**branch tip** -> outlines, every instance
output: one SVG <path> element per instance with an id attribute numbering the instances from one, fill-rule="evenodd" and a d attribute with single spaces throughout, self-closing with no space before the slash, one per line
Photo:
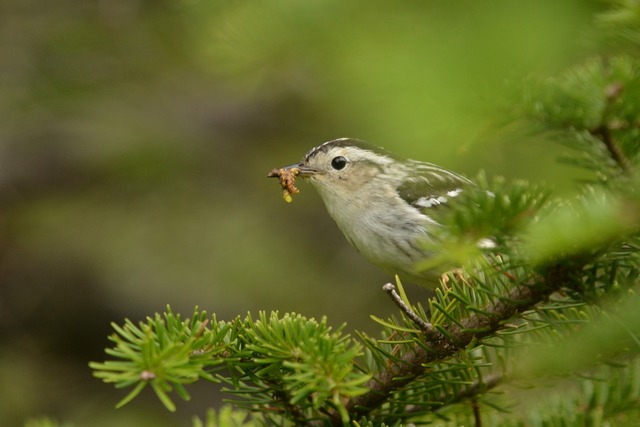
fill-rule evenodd
<path id="1" fill-rule="evenodd" d="M 419 317 L 417 313 L 403 301 L 397 290 L 396 286 L 390 283 L 388 283 L 383 286 L 383 290 L 390 296 L 392 300 L 401 311 L 423 332 L 428 333 L 433 331 L 433 325 Z"/>

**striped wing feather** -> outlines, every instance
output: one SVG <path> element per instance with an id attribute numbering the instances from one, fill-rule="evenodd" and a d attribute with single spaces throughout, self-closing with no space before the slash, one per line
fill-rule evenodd
<path id="1" fill-rule="evenodd" d="M 414 161 L 410 161 L 409 165 L 413 170 L 411 177 L 405 180 L 397 189 L 399 195 L 408 203 L 420 209 L 426 214 L 433 209 L 437 209 L 442 206 L 446 206 L 449 201 L 462 193 L 467 186 L 471 184 L 469 180 L 459 175 L 431 164 Z"/>

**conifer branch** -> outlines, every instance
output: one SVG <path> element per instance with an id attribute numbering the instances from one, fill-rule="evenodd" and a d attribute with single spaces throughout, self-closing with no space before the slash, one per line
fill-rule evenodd
<path id="1" fill-rule="evenodd" d="M 610 154 L 612 158 L 625 174 L 631 174 L 631 166 L 629 161 L 624 154 L 615 141 L 607 124 L 603 124 L 596 128 L 589 131 L 590 133 L 601 140 Z"/>
<path id="2" fill-rule="evenodd" d="M 425 321 L 421 318 L 406 304 L 404 302 L 398 293 L 396 288 L 392 283 L 388 283 L 383 286 L 383 290 L 388 293 L 392 300 L 405 315 L 414 322 L 415 325 L 419 327 L 422 332 L 427 336 L 433 329 L 433 325 L 430 323 Z"/>
<path id="3" fill-rule="evenodd" d="M 478 396 L 481 393 L 493 389 L 503 382 L 504 378 L 503 374 L 495 373 L 482 378 L 463 388 L 454 396 L 452 397 L 443 393 L 435 400 L 442 401 L 446 401 L 450 404 L 459 403 L 471 398 Z M 407 409 L 407 413 L 419 412 L 422 408 L 421 406 L 415 405 Z"/>
<path id="4" fill-rule="evenodd" d="M 283 407 L 285 412 L 289 414 L 291 419 L 297 424 L 304 424 L 307 420 L 306 416 L 301 409 L 299 405 L 292 404 L 291 401 L 292 396 L 284 390 L 278 388 L 276 384 L 273 384 L 273 389 L 274 391 L 273 396 Z M 278 411 L 278 408 L 274 408 L 274 410 Z"/>
<path id="5" fill-rule="evenodd" d="M 474 418 L 475 423 L 474 424 L 475 427 L 482 427 L 482 421 L 480 411 L 480 407 L 477 400 L 474 399 L 472 402 L 472 406 Z"/>
<path id="6" fill-rule="evenodd" d="M 612 158 L 625 174 L 631 174 L 631 164 L 614 139 L 608 123 L 603 118 L 603 122 L 596 128 L 588 131 L 594 136 L 600 139 L 604 144 L 607 150 Z M 624 84 L 620 82 L 614 82 L 606 87 L 604 95 L 605 95 L 607 108 L 608 109 L 614 101 L 620 97 L 624 89 Z"/>
<path id="7" fill-rule="evenodd" d="M 386 370 L 377 375 L 366 384 L 369 391 L 365 394 L 350 399 L 346 406 L 349 412 L 364 416 L 382 405 L 392 393 L 403 388 L 424 373 L 424 365 L 442 360 L 454 355 L 472 342 L 492 335 L 503 326 L 503 322 L 517 314 L 528 310 L 562 287 L 572 287 L 574 273 L 583 269 L 581 264 L 566 262 L 549 268 L 542 275 L 532 278 L 528 284 L 523 284 L 513 289 L 503 297 L 496 299 L 480 312 L 473 312 L 458 322 L 449 324 L 446 328 L 446 335 L 436 329 L 424 332 L 425 342 L 412 348 L 399 360 L 390 363 Z M 335 413 L 332 419 L 333 425 L 340 425 L 340 417 Z M 482 385 L 478 384 L 476 390 Z"/>

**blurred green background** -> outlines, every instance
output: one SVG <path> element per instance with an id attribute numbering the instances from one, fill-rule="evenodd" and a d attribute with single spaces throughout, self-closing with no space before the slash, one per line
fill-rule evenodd
<path id="1" fill-rule="evenodd" d="M 328 316 L 331 324 L 372 332 L 376 330 L 368 315 L 385 316 L 395 310 L 380 287 L 390 278 L 369 265 L 345 242 L 312 189 L 303 183 L 291 206 L 282 201 L 277 182 L 265 178 L 269 169 L 298 161 L 308 149 L 327 140 L 345 136 L 361 138 L 405 156 L 437 163 L 471 176 L 482 168 L 490 174 L 546 182 L 569 192 L 574 171 L 555 163 L 560 149 L 542 137 L 533 136 L 511 119 L 508 92 L 529 75 L 554 75 L 600 49 L 592 27 L 601 2 L 580 0 L 405 1 L 401 2 L 337 0 L 316 1 L 128 0 L 60 1 L 3 0 L 0 11 L 0 425 L 22 425 L 27 418 L 45 415 L 77 425 L 190 425 L 190 417 L 222 401 L 213 384 L 197 384 L 192 402 L 179 402 L 177 414 L 168 414 L 151 393 L 118 411 L 112 407 L 125 394 L 92 378 L 87 361 L 104 360 L 110 321 L 139 320 L 170 305 L 187 317 L 196 305 L 225 319 L 256 310 L 295 311 L 311 317 Z"/>

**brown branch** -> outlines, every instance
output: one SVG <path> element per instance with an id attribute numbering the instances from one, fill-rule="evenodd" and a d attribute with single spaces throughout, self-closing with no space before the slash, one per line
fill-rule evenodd
<path id="1" fill-rule="evenodd" d="M 388 368 L 369 381 L 367 385 L 369 390 L 366 394 L 350 399 L 345 406 L 353 418 L 364 416 L 381 406 L 392 393 L 401 389 L 425 373 L 424 365 L 446 359 L 454 355 L 473 341 L 492 335 L 501 328 L 502 322 L 546 299 L 550 294 L 564 286 L 570 286 L 576 271 L 581 271 L 583 263 L 577 262 L 565 262 L 565 264 L 552 266 L 548 268 L 528 284 L 519 286 L 513 289 L 505 296 L 495 300 L 480 313 L 476 312 L 472 313 L 457 324 L 451 323 L 446 329 L 446 335 L 436 329 L 423 331 L 426 345 L 415 345 L 397 361 L 390 362 Z M 336 412 L 331 418 L 332 425 L 342 425 L 340 418 Z"/>
<path id="2" fill-rule="evenodd" d="M 472 406 L 474 417 L 475 423 L 475 427 L 482 427 L 482 423 L 480 411 L 480 406 L 478 401 L 474 399 L 472 402 Z"/>
<path id="3" fill-rule="evenodd" d="M 591 134 L 599 138 L 604 144 L 611 156 L 625 174 L 631 174 L 631 167 L 630 163 L 612 136 L 610 128 L 605 123 L 596 128 L 589 131 Z"/>
<path id="4" fill-rule="evenodd" d="M 598 137 L 604 144 L 613 159 L 626 175 L 631 173 L 631 167 L 630 163 L 614 139 L 611 130 L 607 122 L 603 122 L 601 125 L 589 132 L 594 136 Z M 607 103 L 608 107 L 619 98 L 624 89 L 624 85 L 619 82 L 614 82 L 605 88 L 605 95 Z"/>
<path id="5" fill-rule="evenodd" d="M 396 288 L 392 283 L 388 283 L 383 286 L 383 290 L 388 293 L 392 300 L 396 305 L 424 334 L 429 334 L 433 329 L 433 325 L 419 317 L 408 305 L 406 305 L 398 293 Z"/>
<path id="6" fill-rule="evenodd" d="M 471 399 L 478 396 L 478 394 L 483 393 L 496 387 L 503 382 L 504 378 L 502 374 L 495 373 L 484 377 L 465 387 L 456 394 L 453 397 L 444 393 L 440 394 L 434 401 L 445 402 L 451 404 L 463 402 L 464 400 Z M 406 410 L 407 414 L 420 412 L 424 407 L 415 404 Z"/>
<path id="7" fill-rule="evenodd" d="M 543 299 L 546 295 L 542 287 L 526 286 L 520 286 L 510 292 L 504 300 L 496 301 L 489 307 L 484 310 L 492 315 L 474 313 L 459 322 L 462 326 L 454 324 L 449 325 L 447 332 L 453 339 L 434 329 L 426 334 L 426 343 L 429 350 L 422 346 L 416 346 L 405 354 L 399 362 L 391 364 L 386 371 L 382 372 L 368 383 L 369 392 L 350 401 L 347 406 L 348 411 L 363 415 L 380 406 L 391 393 L 402 388 L 424 372 L 424 365 L 430 363 L 450 357 L 473 341 L 494 334 L 499 328 L 502 321 L 510 318 L 517 313 L 528 309 Z"/>

